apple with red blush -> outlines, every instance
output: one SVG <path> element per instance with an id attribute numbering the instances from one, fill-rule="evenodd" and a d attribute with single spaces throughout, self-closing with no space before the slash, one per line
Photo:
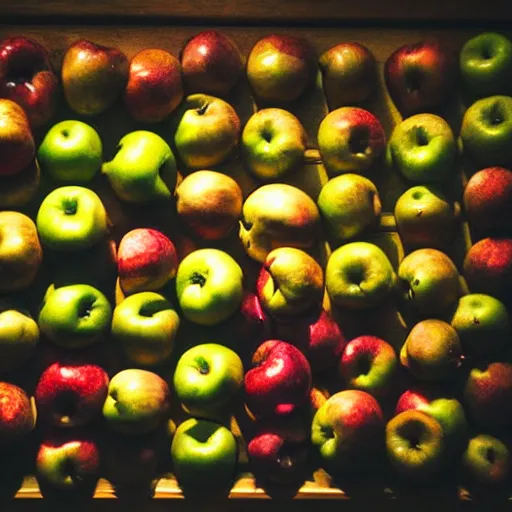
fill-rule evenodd
<path id="1" fill-rule="evenodd" d="M 14 443 L 25 439 L 35 427 L 36 421 L 36 408 L 33 398 L 30 398 L 22 388 L 14 384 L 7 382 L 0 382 L 0 447 L 4 448 L 10 446 Z"/>

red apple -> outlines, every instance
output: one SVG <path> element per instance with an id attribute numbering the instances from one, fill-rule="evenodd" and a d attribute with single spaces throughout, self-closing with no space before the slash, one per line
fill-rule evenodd
<path id="1" fill-rule="evenodd" d="M 258 417 L 273 415 L 283 416 L 291 413 L 308 399 L 312 383 L 311 369 L 306 357 L 297 348 L 290 344 L 279 340 L 268 340 L 257 348 L 252 359 L 253 368 L 248 371 L 245 376 L 245 390 L 246 404 L 251 412 Z"/>
<path id="2" fill-rule="evenodd" d="M 9 99 L 19 104 L 25 111 L 32 128 L 38 128 L 48 123 L 54 113 L 58 97 L 58 79 L 53 69 L 48 53 L 44 47 L 38 43 L 24 37 L 18 36 L 5 39 L 0 42 L 0 97 Z"/>
<path id="3" fill-rule="evenodd" d="M 13 442 L 24 438 L 33 430 L 36 420 L 36 412 L 34 403 L 22 388 L 7 382 L 0 382 L 0 446 L 10 446 Z"/>

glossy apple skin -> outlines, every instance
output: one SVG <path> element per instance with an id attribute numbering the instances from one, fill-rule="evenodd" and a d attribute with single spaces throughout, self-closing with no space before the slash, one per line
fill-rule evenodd
<path id="1" fill-rule="evenodd" d="M 288 415 L 307 400 L 312 384 L 311 368 L 305 356 L 295 347 L 288 343 L 277 340 L 267 340 L 257 348 L 253 355 L 252 360 L 253 367 L 246 373 L 244 382 L 245 386 L 245 396 L 246 404 L 250 411 L 258 417 L 273 415 L 282 416 Z"/>
<path id="2" fill-rule="evenodd" d="M 56 362 L 44 370 L 40 377 L 35 390 L 35 397 L 40 421 L 45 425 L 69 428 L 87 425 L 101 416 L 101 409 L 106 398 L 109 379 L 104 369 L 97 365 L 79 362 L 75 363 L 61 362 Z"/>
<path id="3" fill-rule="evenodd" d="M 254 93 L 259 101 L 269 105 L 286 104 L 297 100 L 315 80 L 317 72 L 317 64 L 314 50 L 307 40 L 294 36 L 273 34 L 259 40 L 252 49 L 248 58 L 246 71 L 249 82 Z"/>
<path id="4" fill-rule="evenodd" d="M 216 30 L 210 29 L 200 32 L 188 40 L 180 55 L 184 86 L 187 94 L 198 93 L 204 93 L 222 97 L 226 97 L 240 79 L 244 68 L 243 57 L 237 45 L 231 38 Z"/>
<path id="5" fill-rule="evenodd" d="M 0 97 L 9 99 L 16 102 L 23 108 L 27 115 L 32 128 L 38 128 L 47 124 L 53 116 L 57 105 L 59 88 L 59 81 L 54 72 L 48 53 L 44 47 L 35 41 L 18 36 L 5 39 L 0 42 Z"/>
<path id="6" fill-rule="evenodd" d="M 183 98 L 183 91 L 181 69 L 178 59 L 169 53 L 161 49 L 144 49 L 133 56 L 130 62 L 127 82 L 123 98 L 129 113 L 138 121 L 149 123 L 160 122 L 173 112 Z"/>
<path id="7" fill-rule="evenodd" d="M 24 390 L 18 386 L 7 382 L 0 382 L 0 446 L 7 447 L 27 437 L 35 426 L 36 420 L 36 412 L 35 405 Z"/>
<path id="8" fill-rule="evenodd" d="M 426 40 L 420 42 L 404 45 L 393 52 L 386 61 L 384 67 L 384 76 L 387 88 L 392 100 L 404 117 L 423 112 L 430 112 L 436 110 L 442 106 L 453 92 L 457 74 L 457 63 L 455 55 L 441 45 L 437 40 Z"/>

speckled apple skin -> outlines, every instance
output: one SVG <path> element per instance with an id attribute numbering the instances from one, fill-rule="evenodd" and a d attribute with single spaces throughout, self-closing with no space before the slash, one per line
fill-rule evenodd
<path id="1" fill-rule="evenodd" d="M 32 405 L 28 396 L 24 390 L 18 386 L 7 382 L 0 382 L 0 446 L 9 444 L 16 440 L 21 439 L 31 432 L 35 425 L 35 409 Z"/>

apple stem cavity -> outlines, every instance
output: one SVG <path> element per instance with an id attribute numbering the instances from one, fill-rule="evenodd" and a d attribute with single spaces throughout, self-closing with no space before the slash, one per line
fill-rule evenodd
<path id="1" fill-rule="evenodd" d="M 198 365 L 200 374 L 203 375 L 207 375 L 210 371 L 210 367 L 207 361 L 202 357 L 197 357 L 196 361 Z"/>
<path id="2" fill-rule="evenodd" d="M 202 275 L 196 272 L 191 277 L 191 283 L 193 284 L 197 284 L 202 287 L 206 282 L 206 278 Z"/>
<path id="3" fill-rule="evenodd" d="M 367 149 L 369 145 L 369 135 L 368 128 L 363 126 L 359 126 L 354 128 L 350 135 L 349 142 L 348 141 L 350 150 L 353 154 L 357 154 L 364 153 Z"/>
<path id="4" fill-rule="evenodd" d="M 204 103 L 204 104 L 196 109 L 197 114 L 201 116 L 205 114 L 208 108 L 208 103 Z"/>
<path id="5" fill-rule="evenodd" d="M 72 198 L 73 199 L 69 199 L 65 200 L 64 205 L 64 211 L 66 215 L 74 215 L 77 213 L 78 207 L 78 203 L 76 199 Z"/>
<path id="6" fill-rule="evenodd" d="M 78 316 L 80 318 L 84 318 L 89 317 L 93 309 L 95 299 L 85 299 L 80 305 L 79 303 Z"/>
<path id="7" fill-rule="evenodd" d="M 496 461 L 496 454 L 494 450 L 490 447 L 488 447 L 486 451 L 485 457 L 490 464 L 494 464 Z"/>
<path id="8" fill-rule="evenodd" d="M 415 132 L 417 145 L 420 146 L 427 146 L 429 142 L 429 138 L 427 132 L 423 126 L 417 126 Z"/>
<path id="9" fill-rule="evenodd" d="M 418 70 L 412 69 L 406 74 L 406 85 L 408 93 L 415 93 L 419 91 L 421 86 L 421 76 Z"/>

